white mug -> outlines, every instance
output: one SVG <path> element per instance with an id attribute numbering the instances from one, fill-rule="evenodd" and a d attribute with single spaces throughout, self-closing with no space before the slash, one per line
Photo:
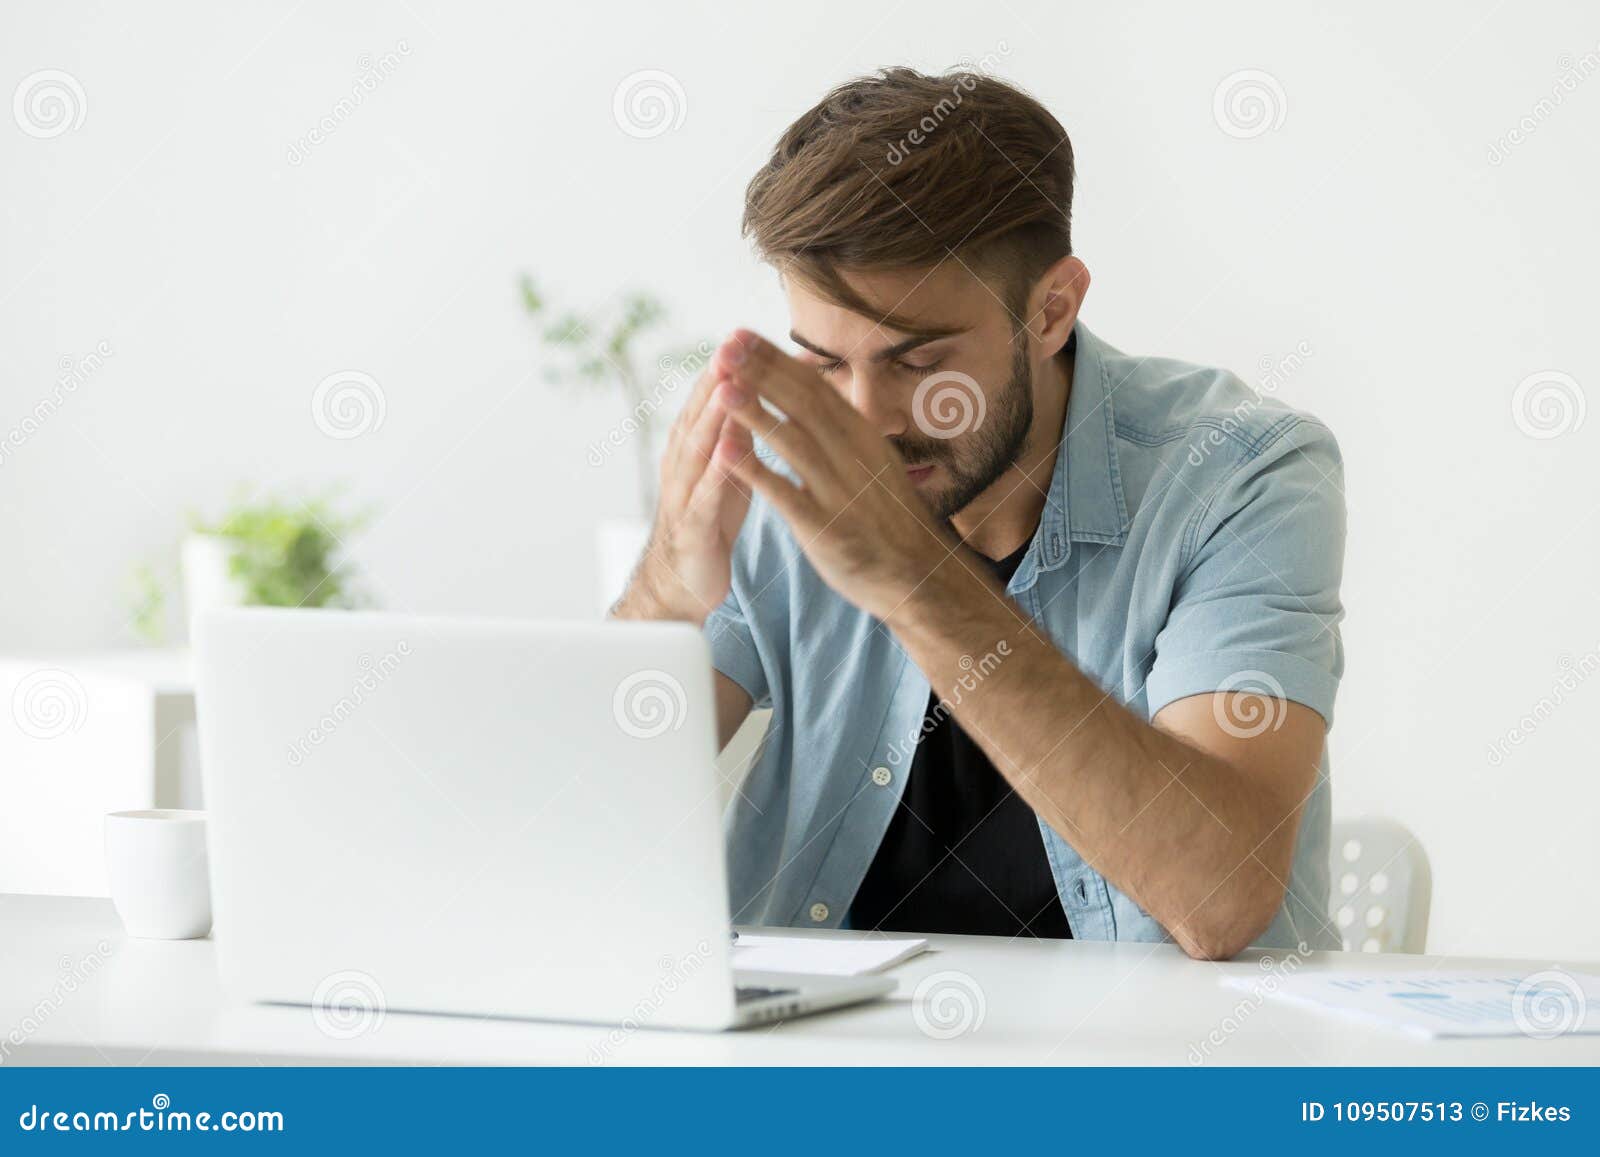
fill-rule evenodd
<path id="1" fill-rule="evenodd" d="M 212 922 L 205 836 L 205 812 L 196 810 L 158 809 L 108 813 L 105 820 L 105 848 L 112 901 L 129 935 L 137 938 L 184 939 L 206 937 Z"/>

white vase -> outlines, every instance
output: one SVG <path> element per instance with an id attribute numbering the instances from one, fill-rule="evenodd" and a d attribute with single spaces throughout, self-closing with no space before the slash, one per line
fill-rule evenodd
<path id="1" fill-rule="evenodd" d="M 230 572 L 230 562 L 234 548 L 228 539 L 216 535 L 190 534 L 180 545 L 180 569 L 187 619 L 191 623 L 197 614 L 213 608 L 244 605 L 247 600 L 247 590 Z"/>
<path id="2" fill-rule="evenodd" d="M 603 617 L 623 592 L 648 540 L 651 528 L 650 522 L 637 518 L 612 518 L 601 520 L 596 528 L 596 558 L 598 578 L 598 606 Z"/>

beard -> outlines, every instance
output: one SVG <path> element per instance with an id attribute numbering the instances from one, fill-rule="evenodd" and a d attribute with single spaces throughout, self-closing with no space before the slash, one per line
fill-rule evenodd
<path id="1" fill-rule="evenodd" d="M 905 434 L 888 439 L 908 463 L 943 466 L 950 477 L 950 483 L 938 491 L 921 495 L 936 518 L 946 522 L 989 488 L 1015 464 L 1024 447 L 1033 421 L 1033 378 L 1025 341 L 1014 340 L 1010 379 L 1003 388 L 986 402 L 986 416 L 970 431 L 955 438 L 931 438 L 914 429 Z"/>

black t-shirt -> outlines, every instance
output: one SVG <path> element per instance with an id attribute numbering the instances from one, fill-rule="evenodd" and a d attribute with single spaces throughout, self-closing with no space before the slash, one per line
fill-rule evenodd
<path id="1" fill-rule="evenodd" d="M 853 928 L 932 933 L 955 933 L 1070 938 L 1071 932 L 1055 886 L 1035 813 L 1013 790 L 948 710 L 937 710 L 938 696 L 931 694 L 928 718 L 936 720 L 931 729 L 925 724 L 899 805 L 851 906 L 850 923 Z M 1009 581 L 1027 551 L 1026 543 L 1016 553 L 990 565 L 1002 582 Z"/>

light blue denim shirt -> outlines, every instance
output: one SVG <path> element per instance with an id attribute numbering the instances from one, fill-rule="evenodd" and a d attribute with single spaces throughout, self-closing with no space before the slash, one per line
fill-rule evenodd
<path id="1" fill-rule="evenodd" d="M 1238 690 L 1243 711 L 1226 725 L 1252 732 L 1281 722 L 1281 699 L 1304 703 L 1330 723 L 1344 656 L 1338 630 L 1345 522 L 1340 455 L 1329 429 L 1224 371 L 1162 359 L 1129 357 L 1098 339 L 1079 323 L 1065 432 L 1040 524 L 1007 591 L 1081 671 L 1145 719 L 1181 697 L 1221 690 Z M 758 499 L 736 545 L 731 595 L 705 624 L 715 666 L 773 712 L 768 738 L 726 815 L 731 905 L 737 923 L 841 927 L 905 787 L 916 737 L 928 709 L 930 684 L 884 625 L 837 594 L 819 578 L 781 517 Z M 1320 774 L 1304 807 L 1284 907 L 1257 943 L 1275 947 L 1339 947 L 1329 922 L 1329 779 L 1325 749 Z M 1160 925 L 1081 857 L 1068 840 L 1040 821 L 1047 856 L 1074 937 L 1148 942 L 1168 938 Z M 975 654 L 973 678 L 983 677 L 987 662 Z"/>

